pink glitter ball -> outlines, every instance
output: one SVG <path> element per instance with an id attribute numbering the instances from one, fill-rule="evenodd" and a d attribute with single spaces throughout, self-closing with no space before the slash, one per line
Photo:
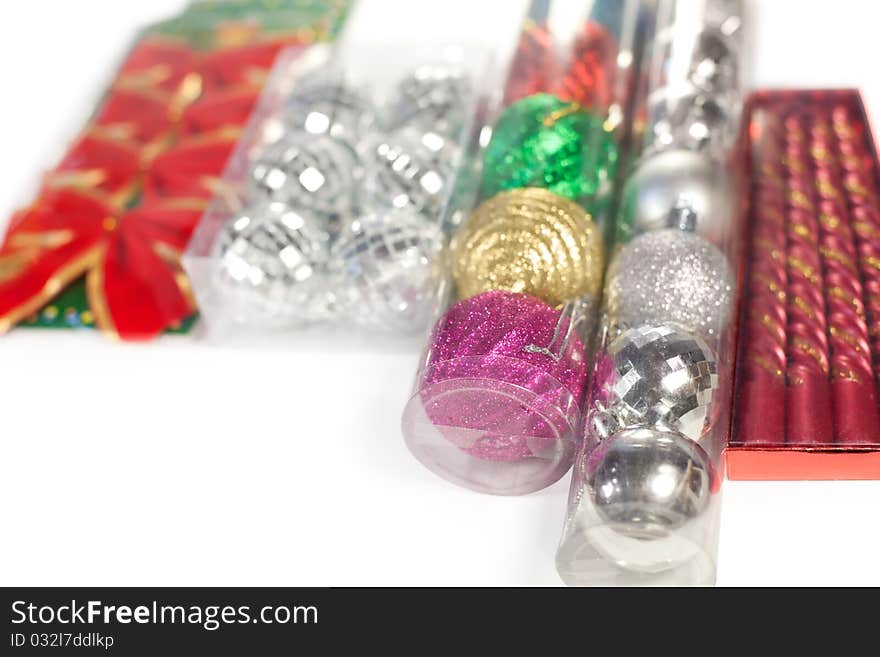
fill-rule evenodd
<path id="1" fill-rule="evenodd" d="M 586 372 L 584 345 L 574 331 L 558 353 L 552 354 L 554 339 L 566 334 L 567 324 L 560 311 L 529 295 L 500 291 L 490 291 L 462 301 L 451 307 L 435 328 L 428 364 L 420 392 L 427 416 L 446 438 L 472 456 L 489 461 L 509 462 L 535 457 L 557 446 L 557 441 L 569 438 L 585 386 Z M 539 352 L 543 347 L 552 353 Z"/>

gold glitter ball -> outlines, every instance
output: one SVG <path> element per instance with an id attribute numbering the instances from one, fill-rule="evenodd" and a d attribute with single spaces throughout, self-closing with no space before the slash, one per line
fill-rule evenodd
<path id="1" fill-rule="evenodd" d="M 474 211 L 457 235 L 452 246 L 452 273 L 461 298 L 467 298 L 493 289 L 531 294 L 555 306 L 585 295 L 595 299 L 600 291 L 604 266 L 601 236 L 589 214 L 577 204 L 550 191 L 538 188 L 524 188 L 501 193 L 487 200 Z"/>

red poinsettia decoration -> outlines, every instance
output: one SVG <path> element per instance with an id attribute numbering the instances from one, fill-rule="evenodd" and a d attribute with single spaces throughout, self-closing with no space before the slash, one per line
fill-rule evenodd
<path id="1" fill-rule="evenodd" d="M 78 277 L 86 276 L 88 299 L 98 326 L 107 333 L 125 339 L 150 339 L 190 316 L 195 308 L 186 278 L 178 261 L 206 205 L 203 200 L 179 199 L 152 202 L 122 213 L 102 193 L 68 189 L 50 190 L 32 207 L 20 213 L 0 255 L 0 263 L 8 263 L 7 276 L 0 275 L 0 332 L 35 312 Z"/>
<path id="2" fill-rule="evenodd" d="M 249 118 L 260 97 L 260 88 L 249 85 L 224 90 L 208 92 L 201 98 L 186 109 L 181 119 L 181 133 L 185 136 L 209 133 L 231 126 L 243 126 Z"/>
<path id="3" fill-rule="evenodd" d="M 141 152 L 137 144 L 114 136 L 108 132 L 97 128 L 88 131 L 74 144 L 60 163 L 46 178 L 46 184 L 53 187 L 62 186 L 69 186 L 94 189 L 109 193 L 120 200 L 132 194 L 141 170 Z"/>
<path id="4" fill-rule="evenodd" d="M 121 339 L 149 339 L 179 324 L 196 310 L 179 260 L 234 147 L 238 132 L 256 104 L 261 84 L 281 47 L 303 41 L 298 37 L 263 39 L 260 26 L 231 24 L 218 32 L 219 51 L 203 55 L 177 40 L 149 35 L 134 48 L 90 125 L 45 180 L 39 200 L 12 218 L 0 254 L 0 333 L 34 314 L 69 286 L 84 279 L 90 310 L 99 328 Z"/>
<path id="5" fill-rule="evenodd" d="M 279 52 L 284 48 L 302 43 L 297 36 L 286 36 L 281 38 L 274 38 L 245 46 L 221 49 L 206 56 L 202 67 L 205 89 L 209 91 L 243 85 L 262 86 Z"/>
<path id="6" fill-rule="evenodd" d="M 162 153 L 153 160 L 146 178 L 144 195 L 146 199 L 176 197 L 186 197 L 210 199 L 217 187 L 217 183 L 236 144 L 241 129 L 228 128 L 211 134 L 204 135 L 186 140 L 173 148 Z"/>
<path id="7" fill-rule="evenodd" d="M 153 36 L 143 40 L 132 50 L 118 74 L 130 84 L 148 88 L 160 88 L 168 92 L 176 92 L 187 76 L 198 69 L 201 55 L 181 41 L 167 37 Z"/>

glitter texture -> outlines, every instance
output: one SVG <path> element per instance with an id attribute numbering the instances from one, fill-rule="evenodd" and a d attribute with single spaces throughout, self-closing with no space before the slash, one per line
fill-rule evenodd
<path id="1" fill-rule="evenodd" d="M 571 438 L 586 379 L 585 347 L 575 328 L 579 317 L 573 320 L 534 297 L 502 291 L 491 291 L 460 302 L 451 307 L 435 328 L 427 368 L 420 392 L 428 417 L 449 440 L 477 458 L 495 461 L 513 461 L 532 457 L 553 446 L 555 441 Z"/>
<path id="2" fill-rule="evenodd" d="M 460 297 L 466 298 L 488 290 L 506 290 L 534 295 L 555 306 L 584 295 L 595 298 L 600 290 L 603 268 L 603 249 L 600 235 L 589 215 L 576 204 L 546 190 L 531 188 L 502 193 L 483 203 L 471 216 L 454 240 L 452 259 L 453 275 Z"/>
<path id="3" fill-rule="evenodd" d="M 715 246 L 697 235 L 673 229 L 642 234 L 621 250 L 609 271 L 606 292 L 607 313 L 611 324 L 613 335 L 628 328 L 648 323 L 664 324 L 670 322 L 680 324 L 683 328 L 717 339 L 731 312 L 734 278 L 725 256 Z"/>
<path id="4" fill-rule="evenodd" d="M 549 94 L 536 94 L 510 105 L 496 124 L 492 139 L 486 151 L 482 195 L 487 198 L 501 191 L 526 187 L 542 187 L 573 200 L 588 201 L 608 193 L 618 158 L 617 146 L 610 131 L 606 129 L 601 119 L 585 111 L 576 103 L 569 103 Z"/>

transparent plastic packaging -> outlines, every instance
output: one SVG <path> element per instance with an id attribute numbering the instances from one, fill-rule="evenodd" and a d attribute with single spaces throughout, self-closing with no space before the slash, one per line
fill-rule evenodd
<path id="1" fill-rule="evenodd" d="M 439 289 L 438 310 L 416 378 L 415 390 L 403 414 L 402 429 L 408 448 L 425 467 L 453 483 L 484 493 L 514 496 L 539 490 L 558 480 L 570 469 L 574 454 L 604 266 L 603 234 L 595 219 L 606 210 L 613 187 L 621 127 L 629 79 L 635 3 L 595 2 L 581 16 L 584 29 L 578 30 L 558 69 L 537 71 L 520 57 L 511 72 L 505 97 L 511 103 L 494 124 L 484 156 L 479 198 L 461 207 L 461 220 L 450 247 L 446 277 Z M 539 20 L 527 21 L 522 40 L 527 44 L 546 43 L 531 32 Z M 521 79 L 518 65 L 534 77 Z M 554 25 L 552 4 L 548 24 Z"/>
<path id="2" fill-rule="evenodd" d="M 476 148 L 483 115 L 490 101 L 491 50 L 476 46 L 353 39 L 348 31 L 335 47 L 282 56 L 183 259 L 208 332 L 217 335 L 265 333 L 314 325 L 330 325 L 390 333 L 414 333 L 423 330 L 433 311 L 439 258 L 447 243 L 443 223 L 459 176 Z"/>
<path id="3" fill-rule="evenodd" d="M 733 123 L 707 127 L 700 118 L 686 114 L 662 118 L 666 126 L 647 125 L 646 146 L 624 185 L 616 233 L 619 241 L 606 277 L 598 346 L 584 412 L 583 439 L 576 457 L 567 515 L 556 562 L 562 580 L 575 585 L 709 585 L 715 580 L 724 450 L 729 436 L 737 322 L 741 230 L 735 199 L 738 154 L 729 141 L 724 148 L 708 149 L 689 137 L 705 129 L 716 144 L 737 126 Z M 715 61 L 734 71 L 713 87 L 699 91 L 707 99 L 729 105 L 728 117 L 741 114 L 737 59 L 741 46 L 741 15 L 739 3 L 721 0 L 687 1 L 659 2 L 653 47 L 649 53 L 647 101 L 674 96 L 674 90 L 696 85 L 695 78 L 708 73 Z M 722 26 L 736 25 L 717 48 L 714 39 Z M 672 136 L 660 146 L 653 139 L 662 132 Z M 682 52 L 690 54 L 692 66 L 679 59 Z"/>

